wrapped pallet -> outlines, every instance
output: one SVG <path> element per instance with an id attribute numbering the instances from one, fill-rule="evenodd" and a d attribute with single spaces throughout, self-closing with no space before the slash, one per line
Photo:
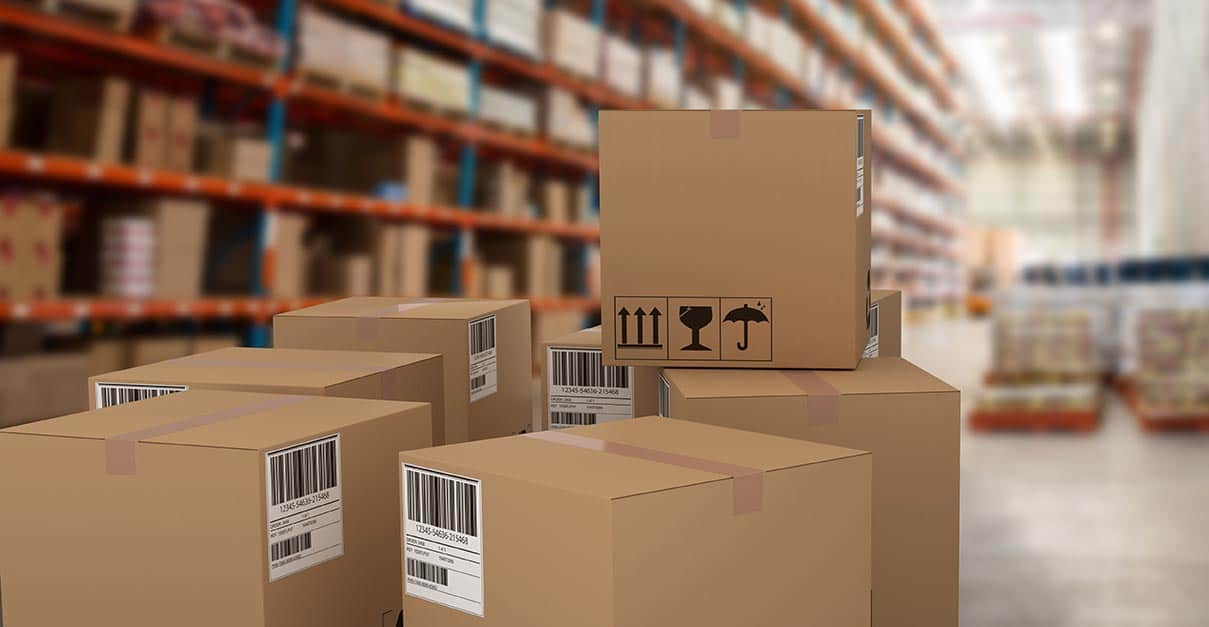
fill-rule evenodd
<path id="1" fill-rule="evenodd" d="M 389 84 L 391 57 L 391 41 L 388 35 L 333 16 L 306 4 L 299 13 L 298 26 L 298 55 L 297 64 L 303 75 L 315 82 L 358 94 L 375 97 L 385 93 Z"/>
<path id="2" fill-rule="evenodd" d="M 734 80 L 720 76 L 712 77 L 713 95 L 713 102 L 716 109 L 739 109 L 743 108 L 743 89 L 741 84 Z"/>
<path id="3" fill-rule="evenodd" d="M 595 144 L 594 129 L 590 121 L 588 112 L 571 93 L 556 87 L 549 87 L 546 92 L 545 111 L 545 130 L 547 135 L 554 140 L 581 147 L 591 147 Z"/>
<path id="4" fill-rule="evenodd" d="M 546 12 L 546 43 L 547 57 L 555 66 L 582 77 L 593 79 L 598 78 L 602 36 L 600 29 L 584 18 L 565 8 L 555 8 Z"/>
<path id="5" fill-rule="evenodd" d="M 683 76 L 674 51 L 670 49 L 657 47 L 652 47 L 647 50 L 646 57 L 646 95 L 648 99 L 663 107 L 673 108 L 681 106 L 681 95 Z"/>
<path id="6" fill-rule="evenodd" d="M 395 90 L 404 98 L 440 109 L 464 113 L 470 109 L 470 79 L 466 66 L 459 64 L 411 47 L 403 47 L 396 53 Z"/>
<path id="7" fill-rule="evenodd" d="M 406 0 L 407 5 L 416 13 L 443 24 L 455 27 L 468 32 L 473 31 L 474 21 L 474 10 L 475 0 Z"/>
<path id="8" fill-rule="evenodd" d="M 541 57 L 541 28 L 543 9 L 541 0 L 488 0 L 486 7 L 486 28 L 487 36 L 492 42 L 531 57 Z"/>
<path id="9" fill-rule="evenodd" d="M 480 92 L 480 106 L 479 115 L 481 119 L 507 129 L 533 135 L 537 132 L 538 118 L 537 104 L 532 97 L 510 90 L 487 85 L 482 85 Z"/>
<path id="10" fill-rule="evenodd" d="M 605 37 L 604 44 L 604 78 L 606 83 L 615 90 L 630 97 L 640 97 L 642 90 L 642 55 L 640 50 L 621 37 L 610 34 Z"/>

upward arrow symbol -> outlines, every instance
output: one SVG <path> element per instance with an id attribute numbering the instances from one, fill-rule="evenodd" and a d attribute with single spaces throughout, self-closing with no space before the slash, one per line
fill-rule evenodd
<path id="1" fill-rule="evenodd" d="M 652 319 L 652 342 L 655 346 L 660 344 L 660 336 L 659 319 L 662 314 L 657 307 L 653 307 L 649 313 Z"/>
<path id="2" fill-rule="evenodd" d="M 639 345 L 644 345 L 644 320 L 646 313 L 642 308 L 638 308 L 635 312 L 637 328 L 637 341 Z"/>
<path id="3" fill-rule="evenodd" d="M 624 307 L 619 310 L 618 314 L 620 318 L 621 334 L 621 344 L 623 345 L 628 344 L 628 319 L 630 312 Z"/>

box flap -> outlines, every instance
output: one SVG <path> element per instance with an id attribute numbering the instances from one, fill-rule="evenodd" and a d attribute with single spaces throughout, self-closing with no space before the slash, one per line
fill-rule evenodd
<path id="1" fill-rule="evenodd" d="M 462 472 L 482 472 L 607 499 L 613 499 L 721 480 L 730 477 L 709 472 L 554 443 L 523 436 L 510 437 L 407 452 L 406 457 L 422 462 L 446 463 Z M 728 464 L 772 471 L 866 454 L 860 451 L 810 442 L 652 416 L 564 430 L 562 432 Z"/>
<path id="2" fill-rule="evenodd" d="M 307 389 L 320 392 L 328 387 L 392 369 L 438 358 L 436 353 L 397 353 L 273 348 L 224 348 L 94 376 L 93 380 L 101 382 L 152 383 L 170 384 L 189 383 L 197 385 L 285 386 L 291 389 Z"/>
<path id="3" fill-rule="evenodd" d="M 806 394 L 780 370 L 684 369 L 663 369 L 663 377 L 686 398 L 719 398 L 777 396 L 801 396 Z M 843 395 L 943 392 L 956 392 L 956 389 L 904 359 L 896 357 L 863 359 L 856 370 L 826 370 L 812 371 Z"/>
<path id="4" fill-rule="evenodd" d="M 526 300 L 496 300 L 484 299 L 478 300 L 464 299 L 434 300 L 413 298 L 366 297 L 353 297 L 328 302 L 280 314 L 277 317 L 355 317 L 418 319 L 472 319 L 519 304 L 527 304 Z"/>
<path id="5" fill-rule="evenodd" d="M 259 450 L 339 430 L 348 426 L 425 407 L 426 403 L 312 396 L 292 404 L 248 413 L 210 424 L 191 428 L 141 441 L 169 444 Z M 283 398 L 283 395 L 209 390 L 191 390 L 186 392 L 74 414 L 2 430 L 0 434 L 22 434 L 89 439 L 104 439 L 218 412 L 233 411 Z M 428 411 L 416 411 L 416 419 L 426 423 L 431 419 Z"/>
<path id="6" fill-rule="evenodd" d="M 565 346 L 572 347 L 581 347 L 600 348 L 602 342 L 601 327 L 599 325 L 586 329 L 584 329 L 549 340 L 544 343 L 548 346 L 553 347 Z"/>

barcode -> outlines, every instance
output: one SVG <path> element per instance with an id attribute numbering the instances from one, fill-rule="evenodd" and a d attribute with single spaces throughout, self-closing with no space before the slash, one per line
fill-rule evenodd
<path id="1" fill-rule="evenodd" d="M 483 387 L 486 383 L 487 378 L 486 375 L 479 375 L 471 378 L 470 383 L 470 388 L 472 391 Z"/>
<path id="2" fill-rule="evenodd" d="M 593 425 L 597 423 L 597 415 L 593 413 L 551 411 L 550 415 L 551 426 L 574 426 Z"/>
<path id="3" fill-rule="evenodd" d="M 603 366 L 602 361 L 602 352 L 597 350 L 585 351 L 551 350 L 553 362 L 550 366 L 554 385 L 614 388 L 628 388 L 630 384 L 628 366 Z"/>
<path id="4" fill-rule="evenodd" d="M 863 158 L 864 154 L 864 115 L 857 115 L 857 155 L 858 159 Z"/>
<path id="5" fill-rule="evenodd" d="M 336 487 L 338 479 L 337 444 L 335 437 L 305 445 L 276 454 L 270 458 L 271 494 L 273 507 L 277 505 Z"/>
<path id="6" fill-rule="evenodd" d="M 478 538 L 478 508 L 477 485 L 465 480 L 423 472 L 407 467 L 406 471 L 407 481 L 407 518 L 415 522 Z"/>
<path id="7" fill-rule="evenodd" d="M 173 394 L 187 390 L 187 386 L 173 385 L 114 384 L 110 383 L 97 383 L 97 409 Z"/>
<path id="8" fill-rule="evenodd" d="M 410 558 L 406 559 L 406 567 L 408 576 L 415 577 L 422 579 L 444 586 L 448 585 L 448 570 L 447 568 Z"/>
<path id="9" fill-rule="evenodd" d="M 470 352 L 472 356 L 495 348 L 496 344 L 495 331 L 496 333 L 495 316 L 491 316 L 471 323 L 470 328 Z"/>
<path id="10" fill-rule="evenodd" d="M 870 308 L 870 337 L 874 337 L 878 336 L 879 320 L 879 306 L 875 304 Z"/>
<path id="11" fill-rule="evenodd" d="M 661 373 L 660 378 L 659 407 L 659 415 L 663 417 L 668 417 L 670 413 L 669 408 L 670 404 L 669 400 L 670 394 L 670 386 Z"/>
<path id="12" fill-rule="evenodd" d="M 311 531 L 306 533 L 273 543 L 271 546 L 271 560 L 275 562 L 308 549 L 312 548 L 312 540 Z"/>

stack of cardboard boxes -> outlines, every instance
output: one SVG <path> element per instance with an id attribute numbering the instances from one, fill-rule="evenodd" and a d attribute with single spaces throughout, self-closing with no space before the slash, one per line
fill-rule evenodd
<path id="1" fill-rule="evenodd" d="M 527 301 L 349 298 L 276 316 L 273 349 L 226 349 L 94 377 L 88 383 L 94 411 L 0 431 L 0 475 L 0 498 L 7 510 L 0 539 L 3 617 L 16 624 L 107 624 L 374 625 L 411 624 L 438 627 L 744 625 L 955 626 L 957 610 L 958 392 L 898 357 L 899 295 L 868 290 L 869 225 L 863 157 L 869 137 L 869 112 L 610 112 L 602 115 L 604 325 L 547 343 L 543 401 L 548 429 L 531 430 L 530 310 Z"/>

